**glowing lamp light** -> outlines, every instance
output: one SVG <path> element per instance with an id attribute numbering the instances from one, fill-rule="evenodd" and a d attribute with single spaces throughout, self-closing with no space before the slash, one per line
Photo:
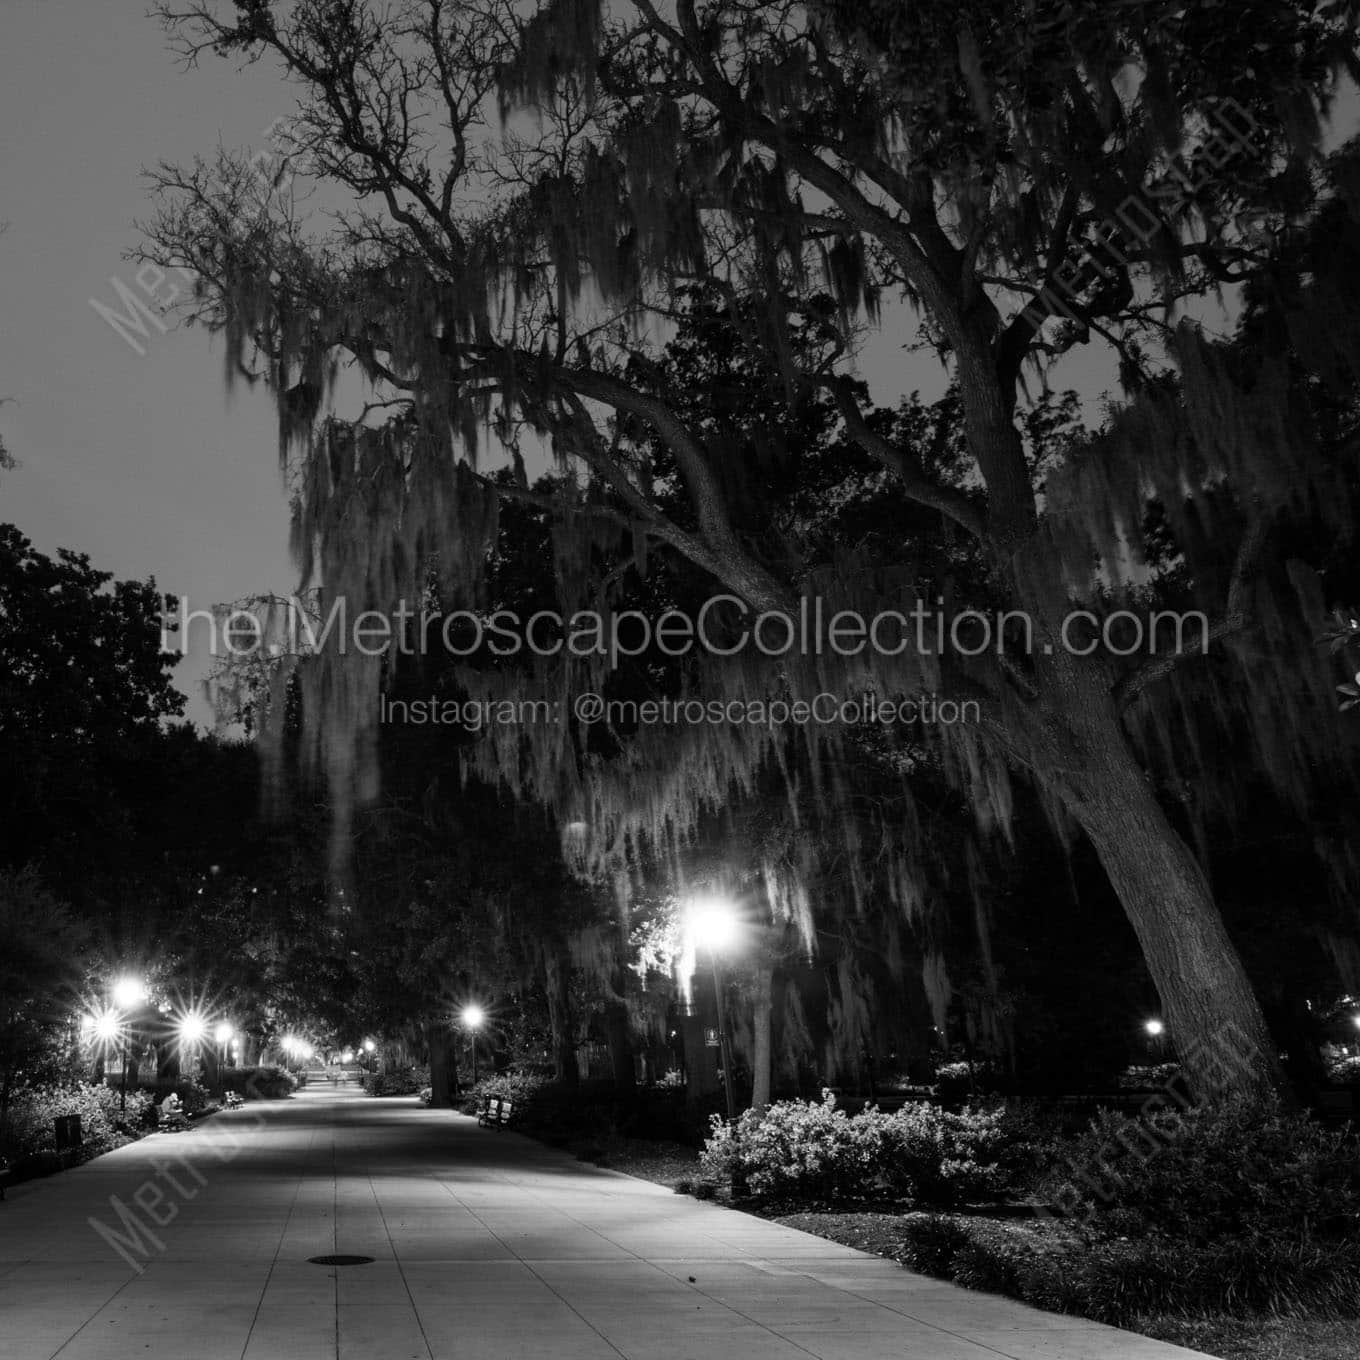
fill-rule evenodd
<path id="1" fill-rule="evenodd" d="M 1352 1022 L 1358 1030 L 1360 1028 L 1360 1014 L 1351 1016 Z"/>
<path id="2" fill-rule="evenodd" d="M 180 1019 L 178 1028 L 181 1039 L 186 1043 L 193 1044 L 201 1042 L 206 1036 L 208 1029 L 207 1023 L 202 1016 L 195 1012 L 188 1012 Z"/>
<path id="3" fill-rule="evenodd" d="M 735 943 L 739 933 L 739 920 L 732 903 L 720 898 L 700 898 L 691 904 L 686 914 L 686 927 L 694 943 L 713 952 L 723 951 Z"/>
<path id="4" fill-rule="evenodd" d="M 354 1053 L 352 1049 L 346 1049 L 342 1054 L 341 1061 L 344 1063 L 348 1063 L 352 1061 L 354 1057 Z"/>
<path id="5" fill-rule="evenodd" d="M 115 1010 L 107 1009 L 89 1018 L 92 1034 L 101 1042 L 108 1043 L 116 1039 L 120 1032 L 122 1025 L 122 1016 Z"/>
<path id="6" fill-rule="evenodd" d="M 218 1024 L 214 1032 L 214 1037 L 217 1043 L 221 1044 L 225 1044 L 233 1037 L 234 1029 L 230 1023 L 224 1021 Z"/>
<path id="7" fill-rule="evenodd" d="M 370 1054 L 374 1052 L 376 1046 L 374 1041 L 371 1039 L 366 1039 L 363 1043 L 363 1048 L 365 1052 Z"/>
<path id="8" fill-rule="evenodd" d="M 1151 1019 L 1146 1021 L 1144 1027 L 1147 1034 L 1152 1037 L 1159 1037 L 1164 1033 L 1165 1027 L 1163 1022 L 1158 1019 Z"/>
<path id="9" fill-rule="evenodd" d="M 123 976 L 116 980 L 112 989 L 112 997 L 118 1008 L 129 1009 L 144 1001 L 147 995 L 145 985 L 138 979 L 131 976 Z"/>
<path id="10" fill-rule="evenodd" d="M 482 1008 L 474 1003 L 463 1008 L 461 1015 L 461 1019 L 464 1025 L 474 1030 L 480 1027 L 484 1023 L 485 1014 Z"/>

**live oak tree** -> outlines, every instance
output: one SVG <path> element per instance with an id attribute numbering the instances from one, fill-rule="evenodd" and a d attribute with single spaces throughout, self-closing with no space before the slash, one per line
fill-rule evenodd
<path id="1" fill-rule="evenodd" d="M 1243 363 L 1184 320 L 1185 309 L 1288 266 L 1292 237 L 1326 199 L 1336 234 L 1353 235 L 1349 171 L 1329 185 L 1318 152 L 1339 72 L 1354 67 L 1355 3 L 956 0 L 946 3 L 634 3 L 303 0 L 289 7 L 240 0 L 226 16 L 205 4 L 159 6 L 184 56 L 277 57 L 303 89 L 289 147 L 299 167 L 347 201 L 322 231 L 284 188 L 239 158 L 159 172 L 165 199 L 147 254 L 200 274 L 199 313 L 227 333 L 229 370 L 266 377 L 296 478 L 296 549 L 327 595 L 363 609 L 418 597 L 432 555 L 472 599 L 500 500 L 537 498 L 525 479 L 493 479 L 476 458 L 489 430 L 519 469 L 534 434 L 578 474 L 547 502 L 560 525 L 553 568 L 568 601 L 583 545 L 602 540 L 678 554 L 756 610 L 790 610 L 813 588 L 842 609 L 900 608 L 922 594 L 910 580 L 884 581 L 852 554 L 810 564 L 733 515 L 785 454 L 776 444 L 755 459 L 657 388 L 653 344 L 692 285 L 718 291 L 749 348 L 765 353 L 787 392 L 833 399 L 845 432 L 909 505 L 926 509 L 977 554 L 991 599 L 1027 618 L 1034 644 L 1021 655 L 909 652 L 897 658 L 790 659 L 777 679 L 749 665 L 713 666 L 702 683 L 729 695 L 812 682 L 977 698 L 982 723 L 944 734 L 949 762 L 983 819 L 1006 819 L 1009 770 L 1026 771 L 1060 823 L 1089 837 L 1139 937 L 1182 1059 L 1205 1096 L 1230 1087 L 1263 1095 L 1279 1082 L 1271 1038 L 1201 866 L 1161 805 L 1139 753 L 1201 650 L 1225 649 L 1252 685 L 1274 676 L 1251 715 L 1325 750 L 1330 732 L 1294 719 L 1280 676 L 1231 644 L 1259 608 L 1300 628 L 1304 607 L 1257 584 L 1277 517 L 1301 496 L 1328 500 L 1299 386 L 1354 384 L 1354 315 L 1337 314 L 1338 271 L 1300 274 L 1273 338 Z M 525 764 L 565 818 L 584 817 L 602 847 L 683 830 L 769 751 L 730 732 L 696 734 L 687 757 L 607 782 L 569 762 L 565 734 L 532 736 L 529 755 L 502 754 L 501 771 L 522 782 Z M 878 329 L 934 354 L 957 388 L 964 476 L 933 476 L 928 450 L 875 429 L 850 378 L 855 356 Z M 1095 437 L 1028 457 L 1018 424 L 1031 382 L 1050 364 L 1087 345 L 1114 356 L 1129 400 Z M 339 799 L 369 794 L 379 666 L 353 657 L 312 666 L 313 705 L 330 732 L 324 758 Z M 1206 641 L 1133 664 L 1100 645 L 1098 624 L 1147 601 L 1145 559 L 1183 560 L 1196 606 L 1213 608 Z M 378 390 L 358 425 L 321 418 L 340 361 L 353 359 Z M 837 303 L 829 346 L 798 345 L 811 297 L 829 289 Z M 1098 619 L 1074 649 L 1064 629 L 1078 607 Z"/>

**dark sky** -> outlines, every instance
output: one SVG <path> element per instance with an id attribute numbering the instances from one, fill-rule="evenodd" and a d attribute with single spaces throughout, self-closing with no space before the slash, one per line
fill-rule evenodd
<path id="1" fill-rule="evenodd" d="M 96 565 L 125 578 L 155 576 L 163 589 L 208 604 L 294 583 L 287 555 L 287 510 L 276 463 L 273 417 L 264 395 L 239 386 L 230 400 L 225 393 L 220 348 L 199 330 L 148 331 L 141 356 L 89 305 L 92 298 L 125 313 L 109 276 L 141 295 L 133 267 L 120 257 L 138 239 L 133 222 L 150 214 L 140 170 L 160 159 L 189 160 L 196 151 L 211 155 L 219 136 L 227 145 L 262 146 L 268 123 L 292 109 L 290 90 L 262 64 L 239 74 L 225 62 L 209 61 L 197 72 L 181 74 L 139 0 L 3 0 L 0 119 L 4 134 L 0 251 L 0 373 L 0 431 L 21 468 L 0 478 L 0 518 L 15 523 L 45 552 L 65 545 L 89 553 Z M 180 686 L 195 692 L 205 661 L 188 657 L 176 673 Z"/>

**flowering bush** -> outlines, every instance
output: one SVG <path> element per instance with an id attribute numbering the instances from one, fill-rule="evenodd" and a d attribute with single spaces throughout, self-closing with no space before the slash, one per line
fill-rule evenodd
<path id="1" fill-rule="evenodd" d="M 925 1103 L 909 1104 L 890 1114 L 871 1107 L 853 1118 L 838 1108 L 829 1090 L 820 1102 L 784 1101 L 760 1111 L 748 1111 L 732 1126 L 716 1116 L 700 1161 L 704 1174 L 712 1180 L 744 1182 L 755 1195 L 791 1194 L 821 1198 L 861 1198 L 887 1192 L 902 1198 L 944 1206 L 998 1193 L 1003 1187 L 1001 1161 L 1006 1139 L 1003 1110 L 950 1112 Z"/>
<path id="2" fill-rule="evenodd" d="M 865 1111 L 878 1117 L 883 1160 L 880 1175 L 889 1189 L 924 1203 L 945 1206 L 981 1198 L 995 1197 L 1004 1187 L 1000 1164 L 1006 1141 L 1003 1110 L 951 1112 L 924 1102 L 910 1103 L 890 1115 L 877 1115 L 877 1111 Z"/>
<path id="3" fill-rule="evenodd" d="M 121 1112 L 119 1092 L 106 1086 L 79 1082 L 66 1085 L 39 1085 L 19 1087 L 13 1092 L 5 1124 L 0 1131 L 0 1150 L 13 1161 L 55 1148 L 54 1119 L 72 1114 L 80 1117 L 84 1154 L 94 1156 L 130 1142 L 146 1124 L 151 1098 L 141 1091 L 128 1091 L 126 1113 Z"/>
<path id="4" fill-rule="evenodd" d="M 825 1090 L 821 1103 L 783 1100 L 761 1111 L 749 1110 L 732 1126 L 715 1115 L 711 1135 L 701 1155 L 701 1167 L 708 1178 L 741 1180 L 757 1195 L 788 1193 L 828 1197 L 854 1196 L 872 1180 L 882 1145 L 878 1118 L 862 1115 L 853 1119 L 837 1108 L 834 1094 Z"/>

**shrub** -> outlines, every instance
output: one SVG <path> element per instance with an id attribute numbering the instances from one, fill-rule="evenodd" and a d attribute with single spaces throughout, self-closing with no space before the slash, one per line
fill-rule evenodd
<path id="1" fill-rule="evenodd" d="M 711 1135 L 701 1155 L 701 1167 L 707 1179 L 741 1181 L 756 1195 L 792 1194 L 823 1198 L 859 1195 L 873 1179 L 882 1148 L 879 1116 L 850 1118 L 836 1106 L 835 1094 L 825 1091 L 821 1102 L 780 1101 L 761 1111 L 747 1110 L 733 1126 L 714 1115 Z"/>
<path id="2" fill-rule="evenodd" d="M 1032 1224 L 1019 1225 L 924 1214 L 904 1220 L 900 1259 L 911 1268 L 972 1288 L 1004 1293 L 1049 1311 L 1068 1312 L 1118 1326 L 1150 1314 L 1190 1316 L 1212 1313 L 1354 1316 L 1360 1294 L 1360 1243 L 1323 1244 L 1240 1237 L 1209 1243 L 1193 1243 L 1157 1234 L 1137 1239 L 1092 1240 L 1054 1223 L 1042 1232 Z"/>
<path id="3" fill-rule="evenodd" d="M 192 1114 L 203 1110 L 208 1102 L 208 1091 L 196 1081 L 182 1077 L 175 1079 L 160 1079 L 138 1082 L 138 1089 L 146 1094 L 155 1105 L 159 1105 L 172 1093 L 178 1095 L 185 1113 Z"/>
<path id="4" fill-rule="evenodd" d="M 941 1100 L 950 1103 L 962 1102 L 970 1097 L 976 1087 L 975 1070 L 972 1064 L 962 1061 L 945 1063 L 935 1070 L 934 1086 L 936 1093 Z"/>
<path id="5" fill-rule="evenodd" d="M 286 1097 L 295 1089 L 297 1084 L 293 1077 L 280 1068 L 272 1066 L 255 1066 L 251 1067 L 223 1067 L 219 1069 L 218 1084 L 221 1090 L 234 1090 L 245 1099 L 276 1099 Z"/>
<path id="6" fill-rule="evenodd" d="M 996 1162 L 999 1189 L 1004 1195 L 1022 1198 L 1030 1195 L 1059 1162 L 1067 1144 L 1064 1116 L 1062 1112 L 1033 1101 L 1013 1101 L 1000 1108 L 1000 1136 Z"/>
<path id="7" fill-rule="evenodd" d="M 426 1086 L 421 1088 L 417 1094 L 422 1104 L 427 1107 L 431 1105 L 432 1101 L 432 1087 Z"/>
<path id="8" fill-rule="evenodd" d="M 1354 1086 L 1360 1086 L 1360 1056 L 1343 1058 L 1331 1064 L 1329 1070 L 1329 1076 L 1331 1081 L 1339 1085 Z"/>
<path id="9" fill-rule="evenodd" d="M 903 1196 L 933 1205 L 946 1206 L 981 1198 L 993 1198 L 1005 1187 L 1000 1162 L 1004 1142 L 1003 1111 L 964 1110 L 956 1113 L 925 1103 L 909 1103 L 887 1117 L 869 1110 L 861 1119 L 876 1117 L 882 1157 L 881 1175 L 886 1187 Z"/>
<path id="10" fill-rule="evenodd" d="M 1180 1074 L 1179 1064 L 1171 1062 L 1151 1065 L 1135 1065 L 1127 1067 L 1118 1075 L 1117 1084 L 1120 1089 L 1134 1091 L 1152 1091 L 1165 1090 Z"/>
<path id="11" fill-rule="evenodd" d="M 826 1199 L 860 1199 L 887 1192 L 897 1197 L 943 1206 L 999 1194 L 1008 1181 L 1001 1159 L 1007 1143 L 1003 1110 L 951 1112 L 926 1103 L 912 1103 L 889 1115 L 872 1107 L 852 1118 L 836 1107 L 834 1094 L 826 1092 L 821 1102 L 783 1101 L 761 1112 L 749 1111 L 732 1126 L 715 1116 L 700 1164 L 709 1179 L 743 1183 L 757 1196 L 786 1195 Z"/>
<path id="12" fill-rule="evenodd" d="M 551 1084 L 542 1076 L 532 1073 L 511 1070 L 482 1078 L 461 1098 L 460 1107 L 466 1113 L 479 1113 L 487 1097 L 506 1099 L 518 1107 L 517 1114 L 521 1123 L 530 1116 L 536 1101 L 544 1096 Z"/>
<path id="13" fill-rule="evenodd" d="M 1360 1170 L 1355 1137 L 1348 1131 L 1329 1130 L 1308 1115 L 1236 1100 L 1209 1107 L 1153 1110 L 1138 1120 L 1103 1112 L 1068 1150 L 1069 1170 L 1053 1175 L 1044 1187 L 1051 1202 L 1070 1212 L 1081 1211 L 1091 1232 L 1106 1239 L 1154 1234 L 1207 1247 L 1237 1239 L 1302 1243 L 1345 1236 L 1360 1227 Z M 1093 1215 L 1090 1211 L 1103 1204 L 1108 1211 Z"/>
<path id="14" fill-rule="evenodd" d="M 123 1145 L 139 1135 L 152 1108 L 151 1099 L 140 1091 L 128 1091 L 126 1114 L 121 1110 L 119 1092 L 106 1086 L 77 1082 L 71 1084 L 22 1086 L 13 1091 L 5 1125 L 0 1131 L 0 1149 L 11 1161 L 55 1151 L 54 1119 L 64 1115 L 80 1116 L 83 1145 L 81 1157 L 92 1157 Z"/>
<path id="15" fill-rule="evenodd" d="M 373 1073 L 365 1073 L 362 1079 L 363 1088 L 367 1094 L 380 1097 L 402 1096 L 419 1094 L 428 1079 L 428 1071 L 422 1071 L 410 1066 Z"/>

